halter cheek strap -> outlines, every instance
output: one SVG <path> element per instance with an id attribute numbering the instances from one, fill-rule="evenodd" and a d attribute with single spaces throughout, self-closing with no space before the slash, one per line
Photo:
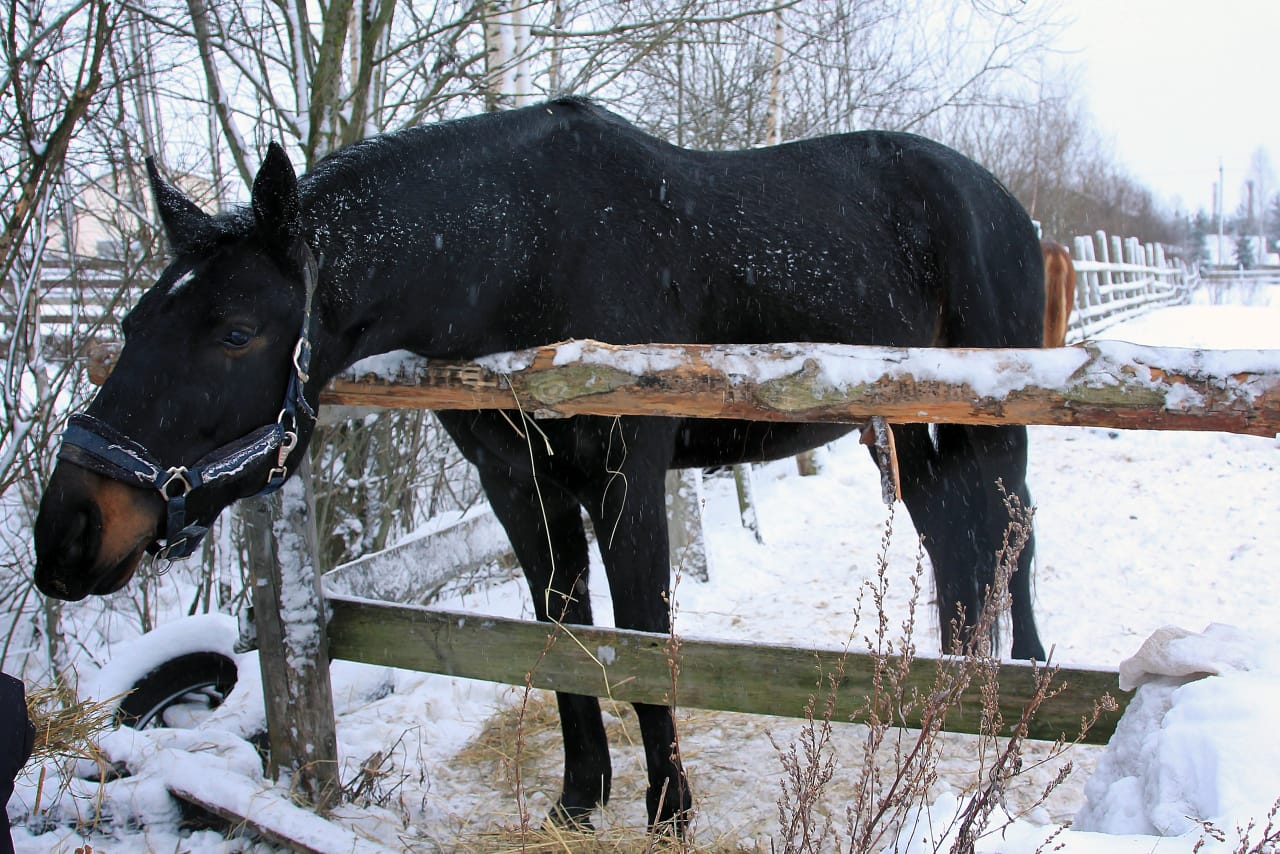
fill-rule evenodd
<path id="1" fill-rule="evenodd" d="M 57 457 L 128 485 L 158 490 L 166 505 L 166 528 L 163 546 L 157 541 L 147 545 L 147 551 L 162 558 L 177 559 L 192 555 L 209 528 L 186 518 L 187 495 L 206 487 L 232 484 L 244 479 L 263 462 L 270 464 L 268 476 L 256 495 L 268 494 L 280 488 L 288 477 L 288 459 L 298 445 L 300 419 L 315 420 L 316 414 L 303 395 L 311 360 L 310 321 L 319 265 L 304 242 L 299 251 L 306 296 L 300 333 L 291 358 L 292 368 L 278 420 L 215 449 L 191 466 L 164 466 L 142 445 L 95 417 L 81 412 L 70 417 Z"/>

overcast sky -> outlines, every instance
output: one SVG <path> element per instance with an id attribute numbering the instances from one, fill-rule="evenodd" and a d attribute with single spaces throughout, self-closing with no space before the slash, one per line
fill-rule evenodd
<path id="1" fill-rule="evenodd" d="M 1060 0 L 1063 17 L 1071 21 L 1058 40 L 1070 63 L 1080 66 L 1083 91 L 1100 132 L 1113 143 L 1122 163 L 1170 205 L 1177 203 L 1183 210 L 1212 209 L 1212 193 L 1220 158 L 1225 166 L 1225 208 L 1234 212 L 1242 197 L 1241 188 L 1255 148 L 1267 147 L 1272 168 L 1280 173 L 1280 0 Z M 1272 197 L 1280 188 L 1273 185 L 1265 194 Z"/>

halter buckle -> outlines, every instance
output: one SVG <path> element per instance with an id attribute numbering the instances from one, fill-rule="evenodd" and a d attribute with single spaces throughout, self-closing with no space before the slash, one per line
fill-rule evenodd
<path id="1" fill-rule="evenodd" d="M 192 490 L 193 486 L 188 478 L 188 470 L 182 466 L 176 466 L 167 469 L 168 478 L 163 484 L 159 486 L 159 490 L 166 500 L 171 500 L 183 497 Z M 177 492 L 171 492 L 171 487 L 177 487 Z"/>

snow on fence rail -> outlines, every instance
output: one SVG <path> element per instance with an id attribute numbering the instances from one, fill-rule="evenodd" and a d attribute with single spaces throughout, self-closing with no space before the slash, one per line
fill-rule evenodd
<path id="1" fill-rule="evenodd" d="M 987 424 L 1051 424 L 1136 429 L 1209 430 L 1268 436 L 1280 433 L 1280 352 L 1267 350 L 1212 351 L 1148 347 L 1104 340 L 1053 350 L 904 348 L 824 344 L 702 345 L 657 344 L 620 346 L 591 341 L 569 341 L 473 362 L 442 362 L 399 353 L 363 361 L 337 377 L 322 394 L 320 403 L 389 408 L 453 409 L 520 408 L 536 417 L 565 417 L 580 414 L 682 416 L 777 421 L 862 423 L 877 414 L 892 422 Z M 90 350 L 90 376 L 99 383 L 113 363 L 119 345 L 101 345 Z"/>
<path id="2" fill-rule="evenodd" d="M 1142 244 L 1136 237 L 1122 238 L 1099 231 L 1092 236 L 1078 236 L 1073 240 L 1072 255 L 1077 277 L 1074 309 L 1068 325 L 1068 341 L 1075 342 L 1095 336 L 1104 329 L 1158 307 L 1186 302 L 1196 280 L 1181 262 L 1168 259 L 1161 244 Z"/>

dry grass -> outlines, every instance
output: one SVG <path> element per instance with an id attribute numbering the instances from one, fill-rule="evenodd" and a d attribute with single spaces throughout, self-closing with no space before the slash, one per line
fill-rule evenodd
<path id="1" fill-rule="evenodd" d="M 494 776 L 494 781 L 504 783 L 506 795 L 515 795 L 514 763 L 519 762 L 527 768 L 544 765 L 558 758 L 560 749 L 558 738 L 560 730 L 558 714 L 553 693 L 535 690 L 530 692 L 521 704 L 502 709 L 487 720 L 479 734 L 454 757 L 457 763 L 485 768 L 500 768 L 502 773 Z"/>
<path id="2" fill-rule="evenodd" d="M 115 727 L 114 712 L 118 697 L 102 702 L 79 700 L 72 691 L 56 684 L 45 687 L 28 690 L 26 694 L 27 714 L 35 729 L 35 739 L 30 764 L 63 759 L 86 759 L 96 762 L 103 761 L 96 742 L 99 735 Z"/>
<path id="3" fill-rule="evenodd" d="M 54 765 L 64 771 L 59 776 L 64 788 L 72 777 L 69 769 L 80 760 L 87 760 L 97 765 L 99 781 L 106 781 L 110 767 L 98 746 L 98 736 L 116 726 L 114 711 L 118 697 L 101 702 L 79 700 L 70 689 L 57 684 L 26 691 L 27 714 L 35 729 L 33 749 L 28 765 L 40 768 L 32 814 L 39 813 L 45 796 L 46 765 Z"/>
<path id="4" fill-rule="evenodd" d="M 575 832 L 547 822 L 541 828 L 522 830 L 518 827 L 481 833 L 463 842 L 459 851 L 493 854 L 513 854 L 517 852 L 537 854 L 725 854 L 747 850 L 740 847 L 730 838 L 706 844 L 649 833 L 645 827 L 613 827 L 590 833 Z"/>

